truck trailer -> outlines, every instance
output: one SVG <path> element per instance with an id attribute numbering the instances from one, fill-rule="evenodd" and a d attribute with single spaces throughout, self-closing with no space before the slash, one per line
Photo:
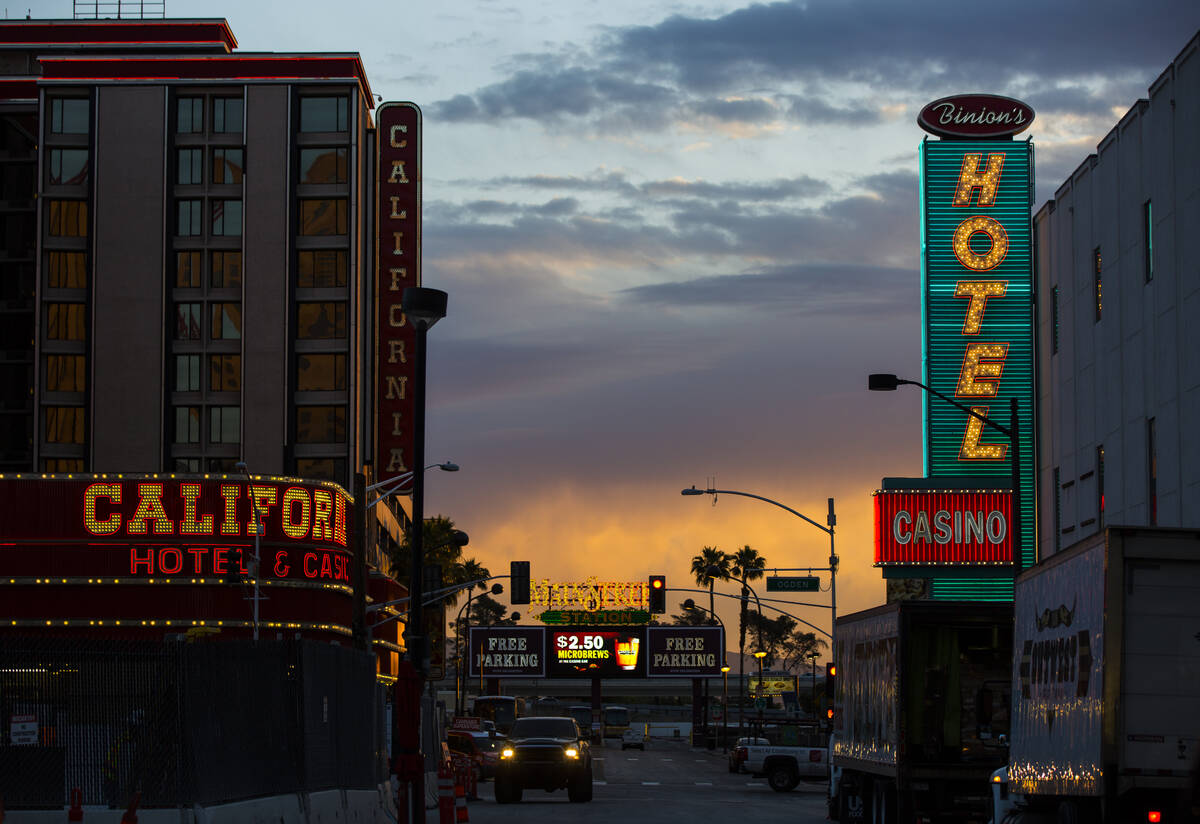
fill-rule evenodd
<path id="1" fill-rule="evenodd" d="M 1179 823 L 1200 821 L 1197 760 L 1200 749 L 1200 530 L 1112 526 L 1024 571 L 1015 589 L 1015 651 L 1012 674 L 1013 718 L 1007 779 L 1008 801 L 1016 808 L 994 818 L 1011 822 Z"/>
<path id="2" fill-rule="evenodd" d="M 1012 655 L 1013 609 L 1010 603 L 919 600 L 900 601 L 839 618 L 837 626 L 834 736 L 832 761 L 839 781 L 831 789 L 833 813 L 844 824 L 930 824 L 934 822 L 984 822 L 989 810 L 989 775 L 1006 761 Z"/>

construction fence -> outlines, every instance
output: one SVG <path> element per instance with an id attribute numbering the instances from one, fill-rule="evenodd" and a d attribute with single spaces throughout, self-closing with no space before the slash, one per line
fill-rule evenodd
<path id="1" fill-rule="evenodd" d="M 0 645 L 0 796 L 5 809 L 64 808 L 74 787 L 82 791 L 82 804 L 124 808 L 139 790 L 142 808 L 206 805 L 270 795 L 338 789 L 373 789 L 387 778 L 385 688 L 376 682 L 374 655 L 350 648 L 312 641 L 107 641 L 53 638 L 5 639 Z"/>

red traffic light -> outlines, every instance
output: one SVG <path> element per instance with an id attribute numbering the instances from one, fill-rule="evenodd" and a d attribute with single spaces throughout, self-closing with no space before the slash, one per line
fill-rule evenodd
<path id="1" fill-rule="evenodd" d="M 655 589 L 661 589 L 665 583 L 662 577 L 658 576 L 651 577 L 650 583 L 651 587 Z"/>
<path id="2" fill-rule="evenodd" d="M 826 712 L 827 716 L 828 719 L 832 720 L 834 716 L 834 709 L 832 708 L 828 708 Z"/>
<path id="3" fill-rule="evenodd" d="M 648 611 L 652 614 L 666 614 L 666 598 L 665 575 L 650 575 L 648 581 Z"/>

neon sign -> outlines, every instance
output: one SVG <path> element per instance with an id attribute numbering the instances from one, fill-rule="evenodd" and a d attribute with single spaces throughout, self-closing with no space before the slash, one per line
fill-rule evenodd
<path id="1" fill-rule="evenodd" d="M 875 524 L 875 565 L 1007 564 L 1011 562 L 1011 494 L 1006 490 L 885 490 L 874 494 Z"/>
<path id="2" fill-rule="evenodd" d="M 550 609 L 579 610 L 586 612 L 595 612 L 603 610 L 648 610 L 648 588 L 646 582 L 601 582 L 591 577 L 582 582 L 569 583 L 565 582 L 553 583 L 548 579 L 532 582 L 531 593 L 531 604 Z"/>
<path id="3" fill-rule="evenodd" d="M 924 384 L 1006 427 L 1011 398 L 1017 400 L 1019 428 L 1033 433 L 1033 354 L 1031 205 L 1032 201 L 1032 143 L 1023 140 L 926 140 L 921 147 L 923 342 Z M 952 480 L 955 476 L 996 477 L 995 485 L 1008 487 L 1011 471 L 1008 439 L 979 420 L 934 396 L 924 396 L 925 476 Z M 925 543 L 923 534 L 904 545 L 908 554 L 923 546 L 910 563 L 995 563 L 996 553 L 1011 552 L 1011 534 L 998 544 L 982 541 L 994 549 L 946 550 L 955 542 L 939 543 L 944 534 L 930 521 L 931 541 Z M 1011 580 L 935 579 L 931 589 L 933 597 L 1010 598 Z M 1034 495 L 1026 494 L 1021 512 L 1021 567 L 1033 563 Z M 1025 491 L 1034 489 L 1033 438 L 1024 438 L 1017 458 Z M 1027 125 L 1033 112 L 1015 100 L 1010 121 L 990 123 L 1010 135 L 1010 125 Z M 953 113 L 945 115 L 962 126 L 988 126 L 986 115 L 979 119 Z M 889 536 L 891 550 L 901 546 L 890 527 L 879 526 L 877 536 Z M 941 509 L 926 513 L 933 519 Z M 914 510 L 912 528 L 918 526 Z"/>

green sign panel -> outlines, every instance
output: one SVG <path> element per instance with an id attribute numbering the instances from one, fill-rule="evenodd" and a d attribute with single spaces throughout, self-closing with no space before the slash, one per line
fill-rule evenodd
<path id="1" fill-rule="evenodd" d="M 1032 262 L 1031 216 L 1032 196 L 1032 142 L 1007 140 L 926 140 L 921 147 L 923 342 L 923 383 L 1007 428 L 1011 398 L 1016 398 L 1021 439 L 1019 461 L 1022 481 L 1018 563 L 1024 568 L 1034 563 L 1034 474 Z M 923 393 L 925 474 L 930 477 L 995 476 L 997 486 L 1008 486 L 1011 473 L 1009 438 L 934 395 Z M 968 579 L 960 575 L 932 579 L 931 594 L 935 598 L 1011 599 L 1012 578 Z"/>
<path id="2" fill-rule="evenodd" d="M 649 623 L 651 616 L 649 612 L 642 610 L 613 610 L 591 611 L 567 610 L 548 610 L 541 613 L 537 618 L 547 625 L 582 625 L 586 626 L 615 625 L 619 626 L 645 624 Z"/>
<path id="3" fill-rule="evenodd" d="M 774 576 L 766 578 L 766 591 L 771 592 L 818 592 L 820 579 L 815 576 L 785 577 Z"/>

